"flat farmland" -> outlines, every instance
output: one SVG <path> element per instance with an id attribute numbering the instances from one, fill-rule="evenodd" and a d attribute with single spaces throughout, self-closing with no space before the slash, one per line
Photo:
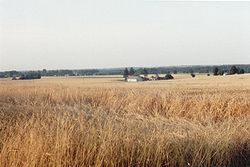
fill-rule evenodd
<path id="1" fill-rule="evenodd" d="M 214 76 L 198 75 L 194 78 L 185 74 L 176 74 L 174 80 L 158 81 L 150 81 L 134 83 L 126 83 L 121 76 L 83 77 L 46 77 L 39 80 L 0 80 L 0 166 L 52 166 L 148 166 L 201 166 L 226 166 L 233 167 L 250 165 L 250 74 L 226 76 Z"/>

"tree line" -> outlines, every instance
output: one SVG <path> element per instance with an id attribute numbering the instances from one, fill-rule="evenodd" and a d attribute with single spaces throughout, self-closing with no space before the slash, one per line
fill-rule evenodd
<path id="1" fill-rule="evenodd" d="M 229 75 L 240 74 L 244 74 L 245 72 L 246 71 L 242 68 L 237 67 L 234 65 L 232 66 L 231 67 L 228 71 L 227 69 L 227 71 L 222 69 L 219 69 L 219 67 L 215 67 L 213 70 L 213 75 L 217 76 L 218 75 L 222 75 L 226 74 Z"/>
<path id="2" fill-rule="evenodd" d="M 213 75 L 215 75 L 215 76 L 227 74 L 228 75 L 240 74 L 244 74 L 245 72 L 246 71 L 242 68 L 237 67 L 234 65 L 232 66 L 231 66 L 229 70 L 221 69 L 218 67 L 214 67 L 213 70 Z M 140 69 L 136 71 L 135 71 L 133 67 L 129 68 L 131 69 L 125 68 L 125 69 L 123 73 L 123 77 L 126 78 L 129 76 L 134 76 L 132 75 L 139 74 L 137 75 L 141 74 L 145 76 L 147 76 L 149 74 L 148 70 L 146 68 Z M 194 71 L 193 70 L 189 70 L 189 73 L 190 71 L 192 77 L 195 77 Z M 158 71 L 154 71 L 153 73 L 152 71 L 149 73 L 153 74 L 159 74 Z M 168 71 L 165 73 L 169 74 L 172 73 Z M 210 73 L 209 70 L 207 73 L 209 77 Z M 174 73 L 178 73 L 175 71 L 171 72 Z"/>
<path id="3" fill-rule="evenodd" d="M 184 73 L 212 73 L 216 75 L 231 74 L 233 74 L 250 73 L 250 64 L 246 65 L 222 65 L 216 66 L 212 65 L 208 66 L 208 65 L 204 66 L 200 65 L 192 66 L 183 66 L 161 67 L 145 68 L 135 67 L 127 68 L 128 71 L 130 75 L 140 74 L 144 74 L 148 73 L 153 74 L 168 74 L 173 73 L 171 74 Z M 0 78 L 13 77 L 17 77 L 22 75 L 26 75 L 28 73 L 33 73 L 37 75 L 46 76 L 75 76 L 96 75 L 123 75 L 124 73 L 124 68 L 111 68 L 107 69 L 90 69 L 70 70 L 66 69 L 58 70 L 46 70 L 46 69 L 35 71 L 6 71 L 0 72 Z"/>

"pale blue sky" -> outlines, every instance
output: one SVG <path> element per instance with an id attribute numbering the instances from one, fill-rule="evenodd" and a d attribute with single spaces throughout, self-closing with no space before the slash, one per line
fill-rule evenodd
<path id="1" fill-rule="evenodd" d="M 250 2 L 173 2 L 137 0 L 61 0 L 0 0 L 0 70 L 19 70 L 56 69 L 67 68 L 71 69 L 137 66 L 162 66 L 204 64 L 233 64 L 250 63 Z"/>

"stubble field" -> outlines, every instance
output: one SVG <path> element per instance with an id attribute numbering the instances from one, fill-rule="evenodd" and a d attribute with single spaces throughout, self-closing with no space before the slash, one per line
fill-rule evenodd
<path id="1" fill-rule="evenodd" d="M 191 166 L 196 167 L 209 166 L 217 166 L 242 167 L 250 165 L 250 74 L 220 77 L 199 75 L 195 78 L 185 75 L 174 75 L 175 79 L 166 81 L 152 81 L 136 83 L 124 83 L 121 78 L 47 77 L 40 80 L 18 81 L 0 80 L 0 166 L 6 167 L 47 166 L 55 167 L 62 166 L 112 166 L 177 166 Z"/>

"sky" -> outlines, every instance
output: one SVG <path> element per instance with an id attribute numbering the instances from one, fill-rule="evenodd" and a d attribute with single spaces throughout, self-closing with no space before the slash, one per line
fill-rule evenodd
<path id="1" fill-rule="evenodd" d="M 152 0 L 61 0 L 0 0 L 0 71 L 13 70 L 69 69 L 101 68 L 122 67 L 150 67 L 184 65 L 240 64 L 250 64 L 250 1 L 232 2 L 208 2 Z"/>

